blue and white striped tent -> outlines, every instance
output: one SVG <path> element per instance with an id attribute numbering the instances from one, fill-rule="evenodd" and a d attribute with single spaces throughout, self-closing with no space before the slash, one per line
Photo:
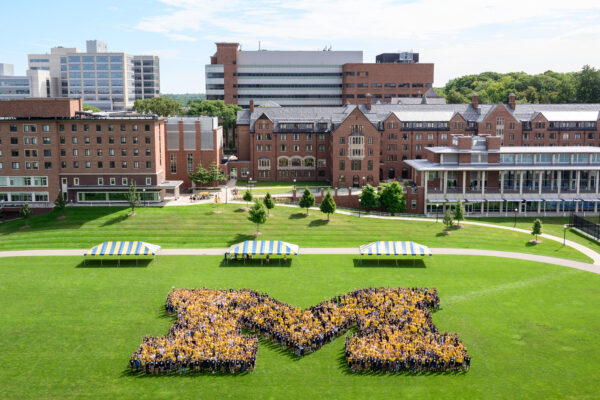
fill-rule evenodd
<path id="1" fill-rule="evenodd" d="M 410 241 L 377 241 L 372 243 L 364 245 L 359 248 L 361 256 L 364 255 L 392 255 L 415 256 L 432 256 L 430 249 L 426 246 Z"/>
<path id="2" fill-rule="evenodd" d="M 114 256 L 118 257 L 119 263 L 120 266 L 120 257 L 125 256 L 135 256 L 137 265 L 137 256 L 151 256 L 155 258 L 161 248 L 161 246 L 139 241 L 106 241 L 92 248 L 83 254 L 86 257 L 97 257 Z"/>
<path id="3" fill-rule="evenodd" d="M 300 246 L 277 240 L 267 240 L 263 241 L 247 241 L 233 245 L 230 248 L 226 254 L 229 255 L 257 255 L 255 254 L 264 255 L 297 255 L 299 251 L 299 247 Z"/>

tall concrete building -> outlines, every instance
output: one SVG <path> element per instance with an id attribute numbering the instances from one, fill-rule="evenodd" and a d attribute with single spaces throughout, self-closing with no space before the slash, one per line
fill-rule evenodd
<path id="1" fill-rule="evenodd" d="M 158 56 L 137 56 L 122 52 L 108 52 L 107 44 L 96 40 L 88 40 L 86 44 L 86 52 L 81 52 L 75 48 L 54 47 L 49 54 L 28 54 L 28 62 L 30 70 L 47 70 L 50 74 L 50 97 L 71 97 L 82 98 L 85 104 L 92 105 L 106 111 L 118 111 L 131 109 L 135 99 L 157 97 L 160 93 L 160 74 Z M 149 73 L 145 73 L 144 63 L 152 69 Z M 136 73 L 136 65 L 140 67 L 139 73 Z"/>
<path id="2" fill-rule="evenodd" d="M 390 53 L 376 63 L 363 63 L 363 51 L 332 51 L 326 49 L 322 51 L 241 51 L 238 43 L 217 43 L 217 52 L 211 58 L 211 63 L 205 67 L 206 79 L 206 93 L 208 99 L 222 99 L 228 104 L 237 104 L 247 109 L 252 99 L 257 104 L 274 102 L 282 106 L 340 106 L 346 103 L 361 104 L 369 102 L 390 102 L 392 98 L 405 97 L 421 97 L 432 87 L 434 70 L 433 64 L 418 64 L 418 53 Z"/>

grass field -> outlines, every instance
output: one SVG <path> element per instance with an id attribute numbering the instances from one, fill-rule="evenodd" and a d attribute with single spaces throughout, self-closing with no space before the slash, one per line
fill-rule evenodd
<path id="1" fill-rule="evenodd" d="M 67 219 L 57 221 L 55 212 L 31 218 L 28 222 L 30 228 L 22 230 L 23 221 L 18 220 L 0 224 L 0 250 L 19 249 L 88 248 L 106 240 L 142 240 L 161 245 L 166 248 L 205 248 L 226 247 L 242 241 L 252 239 L 256 226 L 247 220 L 247 213 L 242 211 L 240 204 L 220 205 L 221 214 L 213 214 L 214 204 L 192 206 L 153 208 L 137 208 L 135 217 L 127 217 L 128 210 L 112 207 L 73 207 L 66 210 Z M 324 214 L 313 209 L 307 218 L 301 208 L 276 207 L 271 218 L 260 228 L 263 239 L 279 239 L 307 247 L 354 247 L 377 240 L 412 240 L 431 247 L 446 247 L 488 249 L 524 252 L 590 262 L 589 258 L 581 253 L 560 243 L 547 240 L 537 245 L 530 245 L 531 235 L 492 228 L 465 225 L 464 229 L 454 230 L 449 236 L 441 235 L 443 223 L 372 219 L 335 214 L 328 223 Z"/>
<path id="2" fill-rule="evenodd" d="M 559 237 L 563 237 L 564 233 L 563 225 L 569 224 L 569 217 L 539 217 L 543 224 L 542 229 L 543 233 L 550 234 Z M 600 252 L 600 243 L 572 229 L 567 228 L 566 239 L 579 243 L 597 252 Z M 514 219 L 508 218 L 489 218 L 470 218 L 469 221 L 481 222 L 513 227 L 514 225 Z M 517 219 L 517 228 L 531 230 L 533 222 L 537 217 L 522 217 Z M 594 218 L 595 222 L 597 222 L 597 218 Z"/>
<path id="3" fill-rule="evenodd" d="M 286 187 L 293 188 L 294 183 L 291 179 L 290 181 L 253 181 L 252 187 L 258 188 L 263 187 Z M 330 183 L 326 181 L 296 181 L 296 187 L 304 187 L 308 186 L 315 187 L 326 187 L 330 186 Z M 236 186 L 244 187 L 248 185 L 248 180 L 236 180 Z"/>
<path id="4" fill-rule="evenodd" d="M 353 256 L 300 256 L 287 267 L 221 267 L 221 257 L 161 257 L 158 263 L 142 267 L 82 267 L 80 258 L 64 257 L 4 259 L 0 265 L 0 361 L 0 397 L 8 399 L 104 398 L 159 399 L 187 398 L 212 399 L 278 398 L 293 399 L 417 398 L 421 399 L 454 398 L 493 398 L 586 399 L 597 398 L 597 380 L 600 367 L 600 276 L 563 267 L 497 258 L 437 256 L 427 259 L 423 268 L 380 266 L 355 267 Z M 170 287 L 250 288 L 266 292 L 278 299 L 304 308 L 337 294 L 372 286 L 432 286 L 438 288 L 442 309 L 434 314 L 434 322 L 441 331 L 457 332 L 472 356 L 472 370 L 463 374 L 378 375 L 350 373 L 343 360 L 344 338 L 340 338 L 307 357 L 299 359 L 262 339 L 259 347 L 256 371 L 242 376 L 203 375 L 195 376 L 135 376 L 128 373 L 128 360 L 145 334 L 165 335 L 174 319 L 164 315 L 162 306 Z"/>

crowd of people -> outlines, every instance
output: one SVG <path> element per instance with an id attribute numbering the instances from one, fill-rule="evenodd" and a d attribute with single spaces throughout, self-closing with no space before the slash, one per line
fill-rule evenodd
<path id="1" fill-rule="evenodd" d="M 177 319 L 166 337 L 145 337 L 140 347 L 130 358 L 131 371 L 142 371 L 151 374 L 198 372 L 207 371 L 227 373 L 236 373 L 254 370 L 258 345 L 258 337 L 242 335 L 243 327 L 290 349 L 299 357 L 312 352 L 343 334 L 354 324 L 358 324 L 358 333 L 346 339 L 346 361 L 353 371 L 368 371 L 395 372 L 403 370 L 418 371 L 430 370 L 439 371 L 468 370 L 470 361 L 463 344 L 455 334 L 439 334 L 432 321 L 430 311 L 439 307 L 439 298 L 435 289 L 411 288 L 372 288 L 356 290 L 336 297 L 304 310 L 294 307 L 252 290 L 203 289 L 179 289 L 169 292 L 165 306 L 166 313 L 177 312 Z"/>

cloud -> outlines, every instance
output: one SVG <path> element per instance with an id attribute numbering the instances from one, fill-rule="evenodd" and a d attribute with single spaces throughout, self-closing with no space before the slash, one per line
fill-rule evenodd
<path id="1" fill-rule="evenodd" d="M 182 41 L 195 41 L 198 39 L 197 38 L 182 34 L 168 32 L 164 34 L 166 35 L 165 36 L 173 40 Z"/>

